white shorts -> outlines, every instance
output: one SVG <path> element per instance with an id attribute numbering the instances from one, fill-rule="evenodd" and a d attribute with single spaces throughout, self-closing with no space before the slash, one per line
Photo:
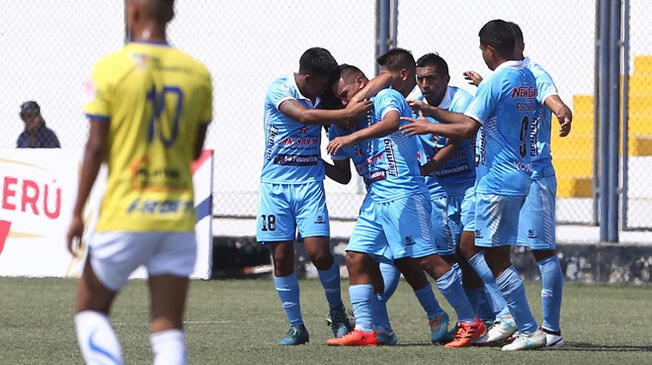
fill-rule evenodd
<path id="1" fill-rule="evenodd" d="M 132 272 L 142 265 L 146 268 L 149 276 L 168 275 L 187 277 L 194 271 L 197 247 L 194 232 L 94 232 L 90 238 L 89 249 L 90 263 L 95 274 L 102 284 L 112 291 L 118 291 L 125 283 Z"/>

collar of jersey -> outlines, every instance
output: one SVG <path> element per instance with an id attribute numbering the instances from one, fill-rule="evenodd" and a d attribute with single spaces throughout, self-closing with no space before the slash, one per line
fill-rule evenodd
<path id="1" fill-rule="evenodd" d="M 301 93 L 296 83 L 295 76 L 294 78 L 294 73 L 292 73 L 288 76 L 288 81 L 293 88 L 295 89 L 297 94 L 300 99 L 306 100 L 312 103 L 312 101 L 308 98 L 301 94 Z M 313 105 L 313 108 L 317 108 L 317 107 L 320 103 L 321 100 L 320 97 L 316 97 L 315 102 Z"/>
<path id="2" fill-rule="evenodd" d="M 447 86 L 447 90 L 438 107 L 444 109 L 448 110 L 452 101 L 452 91 L 450 86 Z M 406 100 L 422 100 L 428 104 L 427 100 L 423 96 L 418 85 L 410 92 L 410 93 L 406 98 Z"/>
<path id="3" fill-rule="evenodd" d="M 442 109 L 448 110 L 451 104 L 452 100 L 452 90 L 450 86 L 447 86 L 447 90 L 438 107 Z"/>
<path id="4" fill-rule="evenodd" d="M 160 46 L 167 47 L 171 47 L 171 45 L 167 42 L 153 41 L 141 40 L 139 41 L 131 41 L 130 43 L 140 44 L 144 44 Z"/>
<path id="5" fill-rule="evenodd" d="M 507 68 L 523 69 L 525 67 L 523 62 L 521 61 L 511 60 L 503 63 L 498 66 L 494 71 L 495 72 L 499 71 L 500 69 Z"/>

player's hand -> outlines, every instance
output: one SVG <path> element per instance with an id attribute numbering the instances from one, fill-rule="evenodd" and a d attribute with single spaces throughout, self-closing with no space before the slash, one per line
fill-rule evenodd
<path id="1" fill-rule="evenodd" d="M 84 230 L 84 224 L 82 218 L 79 216 L 74 216 L 71 221 L 66 237 L 67 248 L 70 253 L 75 257 L 79 256 L 77 254 L 80 244 Z"/>
<path id="2" fill-rule="evenodd" d="M 429 129 L 431 124 L 428 120 L 424 118 L 422 112 L 418 112 L 420 117 L 418 119 L 406 117 L 401 117 L 401 120 L 408 121 L 411 123 L 403 125 L 398 128 L 404 133 L 410 136 L 425 134 L 431 133 Z"/>
<path id="3" fill-rule="evenodd" d="M 327 148 L 327 152 L 331 155 L 333 155 L 343 147 L 349 146 L 354 144 L 355 142 L 355 138 L 350 135 L 345 135 L 347 136 L 343 136 L 335 138 L 328 143 Z"/>
<path id="4" fill-rule="evenodd" d="M 413 112 L 413 113 L 418 114 L 420 113 L 427 114 L 427 109 L 429 106 L 428 104 L 421 100 L 409 100 L 408 103 L 411 108 Z"/>
<path id="5" fill-rule="evenodd" d="M 467 71 L 463 73 L 464 77 L 468 82 L 469 80 L 469 84 L 477 86 L 480 84 L 483 79 L 481 75 L 478 73 L 474 71 Z"/>
<path id="6" fill-rule="evenodd" d="M 347 105 L 345 109 L 347 111 L 348 117 L 347 119 L 356 120 L 360 118 L 366 114 L 366 112 L 372 108 L 373 104 L 370 100 L 357 100 L 356 98 L 352 98 Z"/>
<path id="7" fill-rule="evenodd" d="M 564 108 L 565 110 L 559 113 L 558 118 L 560 125 L 559 135 L 560 137 L 564 137 L 568 136 L 571 130 L 572 116 L 572 115 L 571 111 L 566 108 Z"/>

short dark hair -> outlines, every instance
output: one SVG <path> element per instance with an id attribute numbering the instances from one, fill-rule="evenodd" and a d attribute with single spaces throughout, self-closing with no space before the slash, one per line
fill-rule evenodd
<path id="1" fill-rule="evenodd" d="M 507 22 L 507 23 L 512 30 L 513 33 L 516 41 L 519 42 L 517 41 L 523 42 L 524 40 L 522 31 L 519 25 L 514 22 Z"/>
<path id="2" fill-rule="evenodd" d="M 300 58 L 300 62 L 299 73 L 303 75 L 311 74 L 314 75 L 326 76 L 334 80 L 339 78 L 339 68 L 337 62 L 328 50 L 318 47 L 314 47 L 305 51 Z"/>
<path id="3" fill-rule="evenodd" d="M 411 72 L 415 72 L 416 68 L 416 63 L 413 56 L 411 52 L 405 49 L 401 48 L 394 48 L 379 56 L 377 60 L 378 65 L 385 67 L 391 71 L 399 71 L 404 68 Z"/>
<path id="4" fill-rule="evenodd" d="M 513 30 L 504 20 L 497 19 L 490 21 L 483 26 L 479 32 L 480 41 L 481 45 L 488 46 L 492 46 L 499 53 L 504 56 L 509 56 L 513 55 L 515 46 L 515 36 Z"/>
<path id="5" fill-rule="evenodd" d="M 416 62 L 416 67 L 425 67 L 429 65 L 434 65 L 439 73 L 446 75 L 448 75 L 449 71 L 447 63 L 442 57 L 435 53 L 429 53 L 420 57 Z"/>
<path id="6" fill-rule="evenodd" d="M 357 67 L 352 65 L 346 64 L 342 64 L 339 66 L 340 72 L 340 77 L 344 80 L 345 84 L 350 82 L 357 76 L 361 76 L 366 77 L 364 73 Z"/>

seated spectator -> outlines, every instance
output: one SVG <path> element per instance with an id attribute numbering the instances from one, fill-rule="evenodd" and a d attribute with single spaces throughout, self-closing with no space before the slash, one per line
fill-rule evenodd
<path id="1" fill-rule="evenodd" d="M 25 129 L 19 136 L 17 142 L 17 148 L 60 148 L 60 143 L 55 133 L 51 129 L 47 128 L 44 120 L 41 115 L 39 105 L 34 101 L 27 101 L 21 105 L 20 116 L 25 125 Z"/>

